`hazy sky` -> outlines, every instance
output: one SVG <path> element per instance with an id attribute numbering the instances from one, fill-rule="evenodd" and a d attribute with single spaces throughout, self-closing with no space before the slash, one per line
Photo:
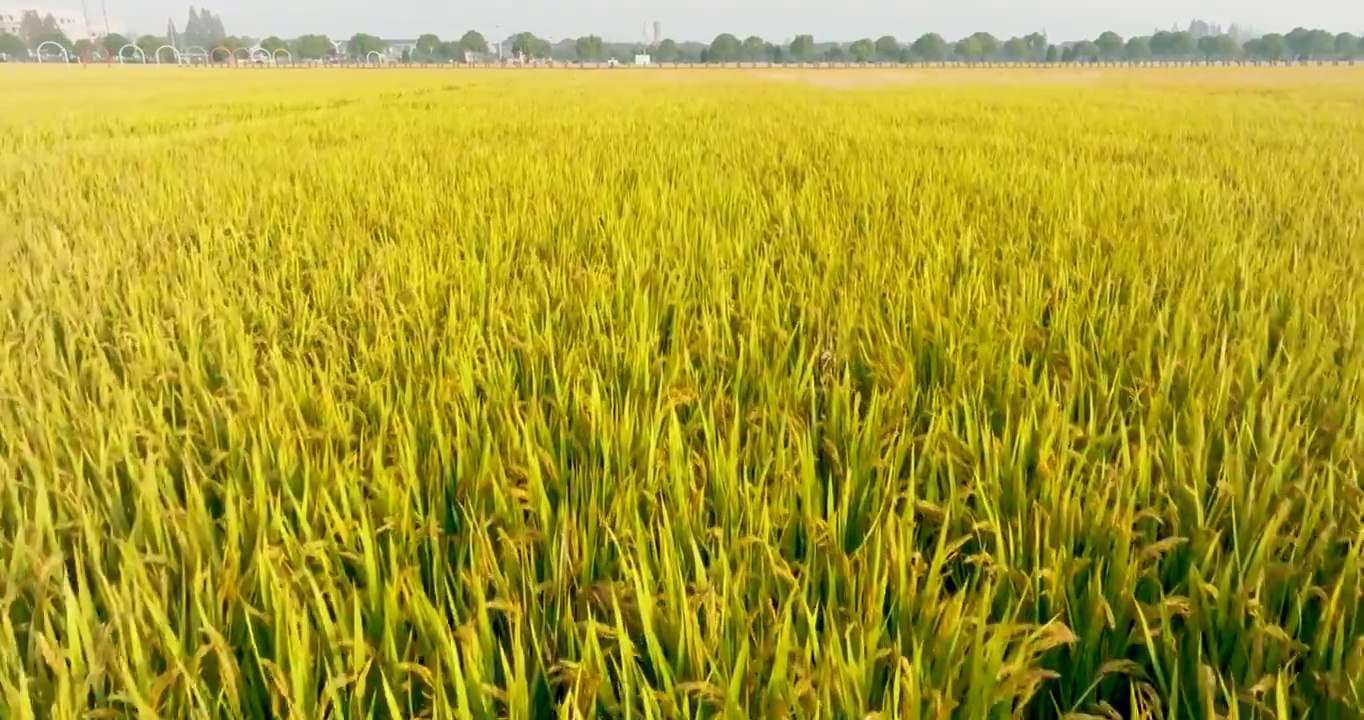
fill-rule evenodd
<path id="1" fill-rule="evenodd" d="M 1199 19 L 1228 25 L 1234 22 L 1265 32 L 1286 31 L 1297 25 L 1364 34 L 1364 3 L 1360 0 L 1035 0 L 1028 2 L 1001 0 L 946 0 L 935 3 L 904 3 L 879 0 L 518 0 L 445 3 L 434 0 L 208 0 L 203 6 L 222 17 L 228 33 L 255 36 L 279 35 L 287 38 L 312 31 L 343 38 L 360 31 L 390 39 L 411 38 L 428 31 L 448 38 L 474 27 L 490 38 L 525 30 L 553 39 L 596 33 L 611 41 L 640 39 L 644 22 L 661 21 L 664 36 L 682 40 L 708 40 L 721 32 L 760 36 L 776 42 L 807 31 L 820 40 L 847 40 L 891 34 L 903 39 L 934 30 L 952 39 L 983 29 L 1003 38 L 1045 28 L 1054 41 L 1094 36 L 1108 28 L 1128 36 Z M 189 5 L 180 0 L 105 0 L 109 15 L 129 30 L 162 34 L 169 16 L 183 29 Z M 79 0 L 45 0 L 47 7 L 80 10 Z M 92 17 L 97 13 L 97 2 L 89 0 Z"/>

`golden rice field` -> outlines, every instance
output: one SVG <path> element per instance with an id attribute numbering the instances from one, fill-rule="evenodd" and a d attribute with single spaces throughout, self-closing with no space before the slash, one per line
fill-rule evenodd
<path id="1" fill-rule="evenodd" d="M 1364 709 L 1364 68 L 961 71 L 306 71 L 0 67 L 0 718 L 882 718 L 1357 718 Z"/>

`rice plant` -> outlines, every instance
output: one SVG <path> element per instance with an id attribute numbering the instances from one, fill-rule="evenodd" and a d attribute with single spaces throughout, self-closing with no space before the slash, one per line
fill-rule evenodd
<path id="1" fill-rule="evenodd" d="M 0 169 L 0 716 L 11 718 L 1245 718 L 1350 718 L 1363 712 L 1364 245 L 1364 76 L 1352 68 L 1066 73 L 907 74 L 874 87 L 832 74 L 776 78 L 761 72 L 130 72 L 3 70 Z"/>

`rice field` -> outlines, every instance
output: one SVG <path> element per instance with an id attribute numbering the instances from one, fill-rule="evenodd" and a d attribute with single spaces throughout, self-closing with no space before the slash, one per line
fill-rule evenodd
<path id="1" fill-rule="evenodd" d="M 0 707 L 7 718 L 1069 718 L 1352 718 L 1364 713 L 1364 317 L 1364 68 L 964 71 L 302 71 L 0 67 Z"/>

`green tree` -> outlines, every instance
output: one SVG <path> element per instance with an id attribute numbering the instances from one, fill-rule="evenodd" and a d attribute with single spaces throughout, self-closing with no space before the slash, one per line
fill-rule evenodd
<path id="1" fill-rule="evenodd" d="M 1128 39 L 1123 51 L 1123 58 L 1131 62 L 1144 62 L 1150 59 L 1152 55 L 1150 44 L 1150 38 L 1137 36 Z"/>
<path id="2" fill-rule="evenodd" d="M 738 60 L 742 52 L 742 44 L 734 34 L 724 33 L 717 36 L 710 45 L 708 54 L 710 62 L 732 62 Z"/>
<path id="3" fill-rule="evenodd" d="M 681 56 L 681 52 L 676 41 L 670 38 L 666 38 L 661 41 L 654 50 L 654 54 L 659 62 L 677 62 Z"/>
<path id="4" fill-rule="evenodd" d="M 604 52 L 604 47 L 602 38 L 596 35 L 578 37 L 575 42 L 575 51 L 578 58 L 584 61 L 599 61 L 603 59 Z"/>
<path id="5" fill-rule="evenodd" d="M 876 47 L 874 41 L 868 38 L 863 38 L 852 43 L 849 47 L 849 53 L 854 61 L 861 63 L 866 63 L 874 61 L 876 57 Z"/>
<path id="6" fill-rule="evenodd" d="M 1263 61 L 1278 61 L 1289 58 L 1291 52 L 1285 36 L 1275 33 L 1251 40 L 1243 45 L 1244 53 L 1253 59 Z"/>
<path id="7" fill-rule="evenodd" d="M 941 62 L 947 57 L 948 49 L 946 41 L 936 33 L 926 33 L 914 41 L 912 48 L 916 56 L 930 62 Z"/>
<path id="8" fill-rule="evenodd" d="M 415 56 L 420 59 L 431 60 L 437 59 L 437 55 L 441 48 L 442 42 L 436 34 L 430 33 L 423 33 L 417 39 L 415 45 Z"/>
<path id="9" fill-rule="evenodd" d="M 1171 57 L 1177 60 L 1187 60 L 1196 53 L 1197 49 L 1196 42 L 1192 34 L 1186 31 L 1171 33 L 1170 48 Z"/>
<path id="10" fill-rule="evenodd" d="M 1334 51 L 1334 36 L 1323 30 L 1310 30 L 1298 26 L 1284 37 L 1289 50 L 1294 58 L 1303 61 L 1320 58 L 1330 54 Z"/>
<path id="11" fill-rule="evenodd" d="M 829 62 L 842 62 L 846 60 L 847 54 L 841 44 L 835 43 L 825 51 L 825 60 Z"/>
<path id="12" fill-rule="evenodd" d="M 1074 59 L 1080 62 L 1093 62 L 1098 59 L 1100 52 L 1095 42 L 1084 40 L 1077 43 L 1073 47 L 1073 53 Z"/>
<path id="13" fill-rule="evenodd" d="M 237 51 L 248 46 L 242 38 L 235 36 L 227 36 L 220 39 L 217 46 L 227 50 L 235 55 Z"/>
<path id="14" fill-rule="evenodd" d="M 513 36 L 511 50 L 514 56 L 518 56 L 530 59 L 539 59 L 549 57 L 551 49 L 549 43 L 530 32 L 524 31 Z"/>
<path id="15" fill-rule="evenodd" d="M 284 40 L 277 36 L 270 36 L 261 41 L 260 46 L 266 51 L 272 54 L 282 49 L 288 50 L 288 45 Z"/>
<path id="16" fill-rule="evenodd" d="M 913 49 L 907 45 L 902 47 L 901 47 L 899 55 L 899 62 L 906 64 L 913 63 L 916 59 Z"/>
<path id="17" fill-rule="evenodd" d="M 1205 60 L 1210 61 L 1216 59 L 1217 49 L 1214 36 L 1204 36 L 1197 39 L 1196 45 L 1200 53 L 1203 54 Z"/>
<path id="18" fill-rule="evenodd" d="M 879 38 L 875 41 L 875 53 L 878 59 L 882 61 L 894 61 L 898 59 L 901 49 L 900 44 L 894 36 L 886 35 Z"/>
<path id="19" fill-rule="evenodd" d="M 20 36 L 14 34 L 4 33 L 0 33 L 0 55 L 13 58 L 24 57 L 28 56 L 28 49 L 23 40 Z"/>
<path id="20" fill-rule="evenodd" d="M 299 37 L 295 42 L 295 55 L 302 59 L 316 60 L 330 57 L 334 51 L 334 47 L 327 35 L 311 34 L 306 34 Z"/>
<path id="21" fill-rule="evenodd" d="M 1198 39 L 1196 44 L 1199 51 L 1208 61 L 1229 60 L 1235 57 L 1237 50 L 1237 46 L 1234 40 L 1228 35 L 1209 35 Z"/>
<path id="22" fill-rule="evenodd" d="M 1114 31 L 1105 31 L 1094 41 L 1094 45 L 1098 48 L 1099 57 L 1105 60 L 1110 61 L 1116 60 L 1123 56 L 1124 44 L 1124 39 Z"/>
<path id="23" fill-rule="evenodd" d="M 143 35 L 137 39 L 135 44 L 141 50 L 148 61 L 155 61 L 157 50 L 161 47 L 168 44 L 166 38 L 149 35 Z"/>
<path id="24" fill-rule="evenodd" d="M 1317 29 L 1310 31 L 1308 43 L 1308 59 L 1320 59 L 1331 55 L 1335 49 L 1335 36 L 1324 30 Z"/>
<path id="25" fill-rule="evenodd" d="M 347 42 L 347 51 L 350 57 L 359 60 L 365 60 L 372 51 L 382 53 L 387 50 L 387 44 L 381 39 L 376 36 L 365 33 L 356 33 Z"/>
<path id="26" fill-rule="evenodd" d="M 106 51 L 109 57 L 116 57 L 122 48 L 132 42 L 127 37 L 119 33 L 110 33 L 99 39 L 99 44 L 102 49 Z"/>
<path id="27" fill-rule="evenodd" d="M 744 41 L 741 48 L 741 59 L 748 62 L 754 62 L 762 60 L 767 56 L 766 48 L 767 44 L 762 38 L 755 35 L 747 37 Z"/>
<path id="28" fill-rule="evenodd" d="M 807 34 L 803 34 L 795 37 L 790 44 L 789 51 L 792 58 L 799 62 L 809 62 L 813 60 L 815 55 L 814 46 L 814 39 L 812 35 Z"/>
<path id="29" fill-rule="evenodd" d="M 987 32 L 977 32 L 970 37 L 978 43 L 980 50 L 980 59 L 987 60 L 991 60 L 997 57 L 999 52 L 1000 44 L 999 40 L 991 34 Z"/>
<path id="30" fill-rule="evenodd" d="M 1031 59 L 1038 61 L 1044 60 L 1049 46 L 1047 38 L 1044 34 L 1034 32 L 1024 37 L 1025 42 L 1027 42 Z"/>
<path id="31" fill-rule="evenodd" d="M 1229 34 L 1221 34 L 1217 36 L 1218 52 L 1219 57 L 1225 60 L 1233 60 L 1238 58 L 1240 54 L 1240 48 L 1234 37 Z"/>
<path id="32" fill-rule="evenodd" d="M 1004 43 L 1002 49 L 1002 54 L 1004 58 L 1010 62 L 1020 62 L 1028 58 L 1030 51 L 1029 45 L 1025 39 L 1018 37 L 1014 37 Z"/>
<path id="33" fill-rule="evenodd" d="M 472 29 L 463 34 L 458 42 L 459 56 L 457 59 L 463 60 L 463 53 L 472 53 L 480 55 L 485 54 L 489 52 L 489 44 L 485 37 L 477 31 Z"/>
<path id="34" fill-rule="evenodd" d="M 1170 60 L 1176 57 L 1175 40 L 1176 33 L 1165 31 L 1159 31 L 1152 36 L 1149 42 L 1150 49 L 1154 57 L 1161 60 Z"/>
<path id="35" fill-rule="evenodd" d="M 1048 45 L 1044 58 L 1044 61 L 1049 64 L 1056 63 L 1059 59 L 1060 54 L 1056 45 Z"/>
<path id="36" fill-rule="evenodd" d="M 981 59 L 983 51 L 980 41 L 976 37 L 972 36 L 958 41 L 954 47 L 954 52 L 958 59 L 964 60 L 967 62 L 975 62 Z"/>
<path id="37" fill-rule="evenodd" d="M 1352 60 L 1356 57 L 1360 50 L 1361 43 L 1359 38 L 1351 33 L 1347 32 L 1343 32 L 1335 36 L 1334 41 L 1334 46 L 1335 52 L 1341 59 Z"/>

